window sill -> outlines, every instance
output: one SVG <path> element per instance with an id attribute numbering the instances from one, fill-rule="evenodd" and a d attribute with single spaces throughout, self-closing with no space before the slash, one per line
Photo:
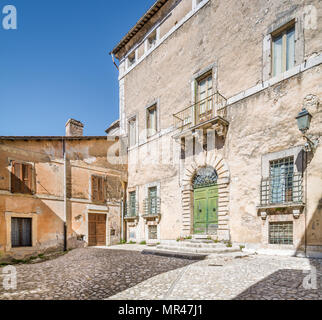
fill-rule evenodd
<path id="1" fill-rule="evenodd" d="M 267 209 L 276 209 L 293 208 L 301 208 L 305 207 L 305 203 L 286 203 L 282 204 L 273 204 L 263 205 L 259 205 L 256 207 L 258 210 Z"/>

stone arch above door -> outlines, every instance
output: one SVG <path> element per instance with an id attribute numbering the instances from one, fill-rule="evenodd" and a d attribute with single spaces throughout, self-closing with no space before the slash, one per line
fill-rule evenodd
<path id="1" fill-rule="evenodd" d="M 183 180 L 182 189 L 182 213 L 183 211 L 182 235 L 184 236 L 193 234 L 193 187 L 192 183 L 195 175 L 201 167 L 213 167 L 216 171 L 218 175 L 218 180 L 217 182 L 219 195 L 218 202 L 218 221 L 219 219 L 218 236 L 219 240 L 230 240 L 229 223 L 229 193 L 230 173 L 228 165 L 221 155 L 209 156 L 186 164 Z"/>

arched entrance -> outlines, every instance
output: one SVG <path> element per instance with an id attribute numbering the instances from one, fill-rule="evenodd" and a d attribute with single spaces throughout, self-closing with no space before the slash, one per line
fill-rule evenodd
<path id="1" fill-rule="evenodd" d="M 217 186 L 218 175 L 215 169 L 211 167 L 205 167 L 198 170 L 193 180 L 194 197 L 193 232 L 195 234 L 213 235 L 217 234 L 218 226 L 218 184 Z"/>
<path id="2" fill-rule="evenodd" d="M 182 224 L 181 235 L 186 236 L 200 232 L 204 232 L 205 227 L 199 228 L 202 223 L 206 226 L 206 232 L 210 234 L 216 233 L 219 240 L 230 240 L 229 215 L 229 192 L 230 174 L 228 165 L 221 155 L 215 155 L 210 153 L 205 156 L 200 157 L 196 157 L 194 161 L 185 163 L 185 172 L 182 181 Z M 198 219 L 198 212 L 194 211 L 199 209 L 199 204 L 198 200 L 202 200 L 200 205 L 202 211 Z M 205 210 L 208 210 L 208 217 L 205 221 Z M 208 172 L 204 171 L 207 167 L 212 169 Z M 203 210 L 203 205 L 207 207 Z M 195 229 L 195 221 L 197 224 Z"/>

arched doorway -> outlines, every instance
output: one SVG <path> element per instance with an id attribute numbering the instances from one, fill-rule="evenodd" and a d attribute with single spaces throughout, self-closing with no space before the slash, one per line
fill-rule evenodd
<path id="1" fill-rule="evenodd" d="M 199 169 L 196 173 L 194 177 L 192 182 L 193 186 L 193 193 L 194 197 L 193 202 L 193 233 L 197 235 L 199 234 L 208 235 L 213 235 L 217 234 L 218 226 L 218 185 L 217 183 L 218 179 L 218 175 L 215 169 L 212 167 L 207 166 Z"/>
<path id="2" fill-rule="evenodd" d="M 216 187 L 218 188 L 218 227 L 217 236 L 218 240 L 230 240 L 229 214 L 230 208 L 229 202 L 230 200 L 230 190 L 229 186 L 230 182 L 230 173 L 228 165 L 224 158 L 220 155 L 216 155 L 209 152 L 205 157 L 197 157 L 191 162 L 187 162 L 185 165 L 185 172 L 182 181 L 182 223 L 181 236 L 188 236 L 194 234 L 194 191 L 193 182 L 199 170 L 208 166 L 214 169 L 218 176 Z"/>

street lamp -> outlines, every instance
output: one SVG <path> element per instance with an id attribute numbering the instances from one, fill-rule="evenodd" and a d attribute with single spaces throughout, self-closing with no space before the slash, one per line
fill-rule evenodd
<path id="1" fill-rule="evenodd" d="M 297 120 L 299 130 L 304 134 L 309 130 L 311 122 L 312 116 L 304 107 L 301 112 L 300 112 L 296 118 Z"/>
<path id="2" fill-rule="evenodd" d="M 306 151 L 308 152 L 315 151 L 319 144 L 319 139 L 314 139 L 313 141 L 311 136 L 311 138 L 306 135 L 307 132 L 310 128 L 311 121 L 312 119 L 312 115 L 307 111 L 305 107 L 301 111 L 296 118 L 298 127 L 299 129 L 302 133 L 307 142 L 305 146 Z"/>

